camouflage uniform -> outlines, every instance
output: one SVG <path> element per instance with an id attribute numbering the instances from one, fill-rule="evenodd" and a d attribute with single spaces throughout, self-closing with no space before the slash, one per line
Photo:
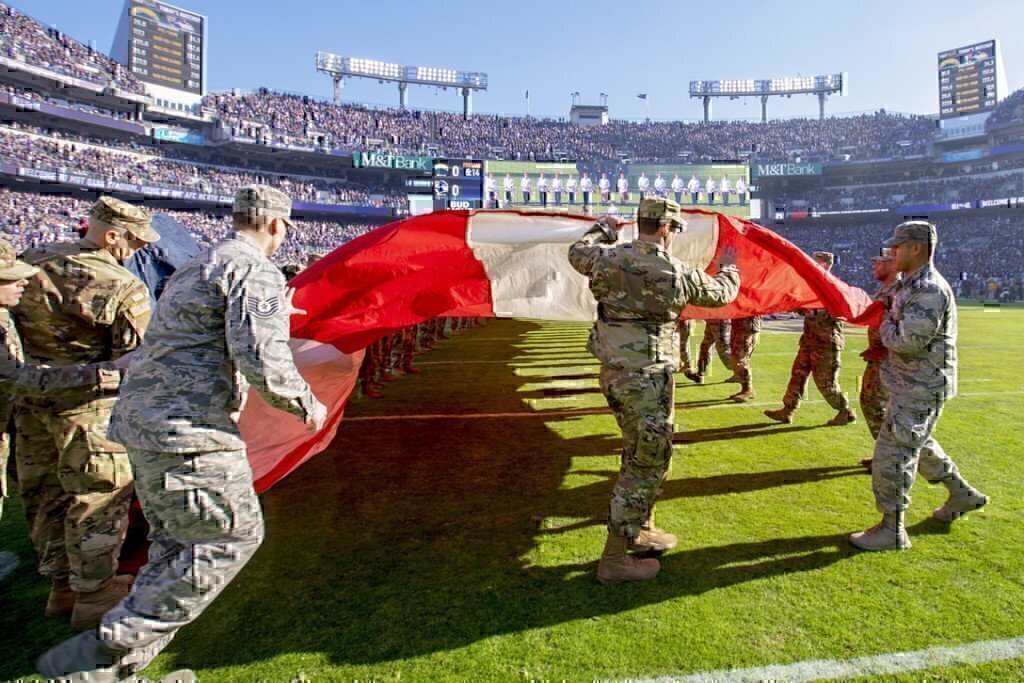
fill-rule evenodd
<path id="1" fill-rule="evenodd" d="M 841 364 L 841 354 L 845 341 L 845 336 L 841 322 L 824 309 L 803 310 L 804 320 L 803 333 L 799 341 L 799 350 L 792 367 L 791 376 L 783 401 L 787 409 L 794 410 L 798 408 L 803 397 L 809 376 L 813 375 L 815 384 L 829 405 L 836 410 L 849 410 L 849 401 L 842 392 L 838 381 Z"/>
<path id="2" fill-rule="evenodd" d="M 731 367 L 735 376 L 744 389 L 751 389 L 752 377 L 750 367 L 750 361 L 758 340 L 759 334 L 762 328 L 762 319 L 760 315 L 746 318 L 735 319 L 731 320 L 730 339 L 730 353 Z"/>
<path id="3" fill-rule="evenodd" d="M 83 633 L 78 639 L 102 643 L 102 651 L 117 658 L 121 675 L 144 668 L 182 626 L 195 619 L 255 553 L 263 538 L 263 521 L 237 419 L 251 385 L 270 405 L 305 419 L 324 411 L 295 367 L 290 348 L 284 277 L 253 238 L 241 230 L 193 259 L 171 277 L 155 311 L 152 327 L 125 377 L 111 421 L 111 436 L 125 443 L 136 474 L 136 485 L 144 513 L 152 526 L 150 560 L 140 572 L 130 595 L 104 616 L 98 632 Z M 288 218 L 291 202 L 282 192 L 265 186 L 245 186 L 235 195 L 234 216 Z M 74 638 L 45 656 L 51 658 L 74 649 Z M 97 660 L 90 663 L 94 668 L 105 664 Z"/>
<path id="4" fill-rule="evenodd" d="M 680 319 L 680 368 L 684 373 L 692 371 L 692 358 L 689 340 L 693 330 L 694 322 L 692 319 Z"/>
<path id="5" fill-rule="evenodd" d="M 873 439 L 877 440 L 885 412 L 885 408 L 889 395 L 881 381 L 881 365 L 887 354 L 878 327 L 869 327 L 867 331 L 868 346 L 860 355 L 867 362 L 861 384 L 859 399 L 861 409 Z M 886 308 L 890 308 L 892 295 L 896 284 L 896 280 L 892 284 L 882 287 L 874 299 L 883 302 Z"/>
<path id="6" fill-rule="evenodd" d="M 948 481 L 959 477 L 957 467 L 931 435 L 946 401 L 957 393 L 957 313 L 954 296 L 946 281 L 929 262 L 904 279 L 895 287 L 891 309 L 880 325 L 879 334 L 888 353 L 881 365 L 881 382 L 889 397 L 873 455 L 872 482 L 878 510 L 883 513 L 901 512 L 910 505 L 909 492 L 918 470 L 931 483 Z"/>
<path id="7" fill-rule="evenodd" d="M 679 366 L 679 315 L 685 305 L 723 306 L 735 298 L 740 282 L 735 266 L 722 267 L 714 279 L 699 271 L 692 270 L 669 254 L 662 246 L 638 240 L 612 246 L 618 237 L 600 222 L 569 248 L 569 261 L 576 270 L 590 278 L 590 288 L 598 304 L 598 319 L 590 333 L 587 349 L 601 362 L 600 385 L 623 433 L 622 464 L 610 503 L 608 534 L 636 538 L 649 515 L 670 464 L 674 423 L 674 372 Z M 646 200 L 655 204 L 674 205 L 677 216 L 679 206 L 665 200 Z"/>
<path id="8" fill-rule="evenodd" d="M 713 346 L 725 368 L 732 370 L 729 355 L 729 326 L 728 321 L 720 320 L 707 320 L 704 335 L 700 345 L 696 373 L 700 377 L 705 377 L 711 361 L 711 350 Z"/>
<path id="9" fill-rule="evenodd" d="M 65 368 L 47 368 L 26 364 L 20 337 L 7 308 L 0 306 L 0 416 L 0 498 L 0 517 L 2 517 L 3 500 L 7 495 L 6 476 L 10 447 L 7 429 L 13 410 L 13 395 L 30 396 L 39 398 L 81 395 L 89 390 L 97 395 L 101 392 L 116 390 L 119 385 L 120 373 L 110 362 L 89 366 L 73 366 Z M 32 277 L 38 270 L 16 260 L 14 248 L 4 240 L 0 240 L 0 280 L 15 281 Z"/>
<path id="10" fill-rule="evenodd" d="M 116 396 L 97 396 L 91 388 L 59 398 L 19 398 L 16 419 L 17 439 L 16 460 L 23 504 L 41 575 L 57 579 L 69 576 L 71 588 L 79 593 L 97 592 L 115 574 L 132 494 L 132 471 L 123 446 L 107 438 L 107 426 Z M 80 242 L 49 244 L 25 253 L 25 260 L 43 271 L 29 285 L 14 315 L 29 359 L 36 363 L 62 367 L 113 360 L 138 347 L 151 315 L 149 293 L 145 285 L 118 262 L 110 252 L 83 238 Z M 137 237 L 153 242 L 159 238 L 142 209 L 103 196 L 93 208 L 89 221 L 132 230 Z"/>

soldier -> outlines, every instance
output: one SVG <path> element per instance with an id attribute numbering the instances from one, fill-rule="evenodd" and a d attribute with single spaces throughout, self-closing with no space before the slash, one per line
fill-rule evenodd
<path id="1" fill-rule="evenodd" d="M 680 353 L 681 359 L 680 366 L 681 370 L 686 377 L 693 379 L 694 373 L 692 367 L 692 357 L 689 340 L 693 330 L 694 324 L 694 320 L 680 318 Z"/>
<path id="2" fill-rule="evenodd" d="M 405 327 L 401 332 L 400 357 L 399 368 L 404 375 L 420 374 L 420 370 L 416 368 L 412 365 L 413 359 L 415 353 L 416 337 L 416 326 Z"/>
<path id="3" fill-rule="evenodd" d="M 73 627 L 92 625 L 127 592 L 129 577 L 116 577 L 117 559 L 127 528 L 127 515 L 132 496 L 132 471 L 123 446 L 106 436 L 115 395 L 98 396 L 89 388 L 78 395 L 44 399 L 23 397 L 18 400 L 16 460 L 24 510 L 42 574 L 53 582 L 45 610 L 48 617 L 70 613 Z M 24 259 L 42 271 L 29 282 L 15 316 L 28 359 L 39 364 L 67 366 L 114 360 L 138 347 L 151 315 L 150 295 L 145 285 L 122 265 L 144 245 L 160 239 L 146 211 L 114 198 L 100 197 L 92 208 L 86 236 L 77 242 L 48 244 L 27 252 Z"/>
<path id="4" fill-rule="evenodd" d="M 841 353 L 846 339 L 841 322 L 824 309 L 800 311 L 804 317 L 803 333 L 799 341 L 799 350 L 792 367 L 791 376 L 783 401 L 784 407 L 777 410 L 767 410 L 763 413 L 772 419 L 785 424 L 792 423 L 794 414 L 803 398 L 809 376 L 813 374 L 814 382 L 830 406 L 837 410 L 837 414 L 826 423 L 831 426 L 840 426 L 855 422 L 856 417 L 840 387 L 838 378 L 841 365 Z M 818 265 L 828 272 L 831 268 L 834 260 L 833 253 L 813 252 L 812 257 Z"/>
<path id="5" fill-rule="evenodd" d="M 728 369 L 732 369 L 729 354 L 729 326 L 728 321 L 720 320 L 706 320 L 705 325 L 705 331 L 699 349 L 696 372 L 685 374 L 688 378 L 698 384 L 703 384 L 711 359 L 711 349 L 714 347 L 721 361 Z M 735 382 L 736 378 L 734 374 L 725 380 L 725 382 Z"/>
<path id="6" fill-rule="evenodd" d="M 615 245 L 623 225 L 608 216 L 599 221 L 569 249 L 569 261 L 576 270 L 590 279 L 590 288 L 598 304 L 598 318 L 589 336 L 588 349 L 601 363 L 600 386 L 623 433 L 622 466 L 611 497 L 607 540 L 597 569 L 597 581 L 604 583 L 652 579 L 661 568 L 656 558 L 639 559 L 626 551 L 663 551 L 675 547 L 677 538 L 654 526 L 652 509 L 671 460 L 674 411 L 674 373 L 679 363 L 679 316 L 685 305 L 722 306 L 734 300 L 740 283 L 732 248 L 722 254 L 715 279 L 689 268 L 669 254 L 675 233 L 685 228 L 679 205 L 667 199 L 643 199 L 638 208 L 638 240 Z"/>
<path id="7" fill-rule="evenodd" d="M 8 310 L 18 305 L 28 279 L 38 273 L 39 269 L 17 260 L 15 247 L 0 238 L 0 346 L 0 392 L 0 438 L 0 516 L 2 516 L 3 500 L 7 495 L 6 476 L 10 447 L 7 431 L 13 408 L 12 395 L 40 397 L 58 397 L 64 395 L 80 395 L 88 389 L 97 395 L 103 392 L 116 390 L 120 382 L 120 373 L 113 363 L 105 362 L 94 365 L 47 368 L 26 364 L 21 340 Z"/>
<path id="8" fill-rule="evenodd" d="M 740 402 L 745 402 L 754 398 L 756 394 L 752 386 L 752 374 L 750 368 L 750 360 L 755 349 L 762 326 L 762 319 L 760 315 L 750 317 L 731 320 L 730 341 L 730 352 L 731 366 L 735 377 L 741 385 L 740 391 L 730 396 L 733 401 Z"/>
<path id="9" fill-rule="evenodd" d="M 100 627 L 80 634 L 42 655 L 36 666 L 46 679 L 79 673 L 78 680 L 115 681 L 146 667 L 182 626 L 196 619 L 255 553 L 263 539 L 264 525 L 237 419 L 250 385 L 273 407 L 297 416 L 314 429 L 321 429 L 327 413 L 296 369 L 289 346 L 289 314 L 295 314 L 283 277 L 269 259 L 285 239 L 292 203 L 284 193 L 265 185 L 248 185 L 237 191 L 232 212 L 235 232 L 173 274 L 157 306 L 151 329 L 126 375 L 111 423 L 111 435 L 126 445 L 136 476 L 136 486 L 145 516 L 153 526 L 150 562 L 142 568 L 130 595 L 104 616 Z"/>
<path id="10" fill-rule="evenodd" d="M 851 534 L 850 541 L 856 547 L 867 550 L 908 549 L 911 545 L 904 526 L 904 512 L 910 503 L 909 492 L 918 470 L 931 483 L 942 483 L 949 490 L 949 498 L 932 516 L 940 521 L 949 522 L 988 503 L 988 498 L 969 485 L 932 435 L 945 402 L 957 393 L 957 309 L 951 288 L 932 263 L 937 240 L 935 226 L 924 221 L 909 221 L 896 226 L 893 237 L 882 245 L 892 248 L 896 269 L 904 274 L 902 281 L 895 286 L 890 307 L 880 324 L 879 333 L 888 353 L 880 366 L 882 382 L 889 395 L 882 425 L 874 448 L 872 486 L 877 508 L 884 518 L 867 531 Z"/>
<path id="11" fill-rule="evenodd" d="M 859 355 L 867 362 L 862 379 L 859 400 L 862 412 L 873 439 L 877 440 L 883 419 L 888 394 L 881 382 L 880 372 L 881 364 L 887 354 L 886 350 L 877 327 L 869 327 L 867 331 L 868 348 Z M 897 274 L 891 248 L 883 248 L 879 256 L 872 257 L 873 277 L 882 284 L 874 300 L 882 302 L 886 309 L 890 308 L 893 291 L 897 282 Z M 871 470 L 872 458 L 862 459 L 861 464 Z"/>

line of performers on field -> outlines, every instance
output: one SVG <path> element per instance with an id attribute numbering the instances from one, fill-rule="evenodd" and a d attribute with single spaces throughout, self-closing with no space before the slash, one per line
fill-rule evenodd
<path id="1" fill-rule="evenodd" d="M 638 200 L 649 197 L 669 198 L 670 191 L 677 203 L 686 204 L 683 197 L 688 194 L 690 205 L 700 204 L 729 206 L 733 197 L 740 206 L 748 203 L 748 188 L 744 176 L 738 176 L 734 184 L 728 174 L 722 174 L 720 181 L 709 175 L 702 185 L 695 173 L 686 184 L 677 172 L 669 185 L 661 172 L 657 174 L 653 182 L 643 171 L 637 181 Z M 558 172 L 549 179 L 545 173 L 540 173 L 535 183 L 529 173 L 524 173 L 517 181 L 522 204 L 530 204 L 534 201 L 535 189 L 537 201 L 542 207 L 563 205 L 563 198 L 568 205 L 575 205 L 579 194 L 582 206 L 591 206 L 595 185 L 586 170 L 579 179 L 572 173 L 567 174 L 564 181 Z M 484 190 L 487 206 L 496 208 L 502 198 L 505 205 L 520 203 L 515 201 L 517 184 L 510 172 L 502 179 L 501 196 L 493 173 L 489 173 L 484 181 Z M 601 205 L 606 205 L 612 202 L 612 184 L 606 173 L 602 173 L 597 185 Z M 625 203 L 631 200 L 629 179 L 621 172 L 615 184 L 619 203 Z"/>

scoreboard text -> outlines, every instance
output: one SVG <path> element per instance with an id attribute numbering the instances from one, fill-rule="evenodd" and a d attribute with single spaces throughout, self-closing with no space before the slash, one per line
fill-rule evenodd
<path id="1" fill-rule="evenodd" d="M 435 210 L 454 209 L 473 209 L 482 207 L 483 169 L 483 162 L 478 160 L 454 159 L 435 159 L 433 166 L 433 190 Z"/>
<path id="2" fill-rule="evenodd" d="M 940 118 L 944 118 L 986 112 L 994 108 L 998 100 L 997 85 L 997 65 L 996 42 L 992 40 L 956 49 L 944 51 L 938 55 L 939 88 L 940 98 Z"/>
<path id="3" fill-rule="evenodd" d="M 203 17 L 155 0 L 130 0 L 129 68 L 136 77 L 145 82 L 177 89 L 196 94 L 203 94 L 202 70 L 203 60 Z"/>

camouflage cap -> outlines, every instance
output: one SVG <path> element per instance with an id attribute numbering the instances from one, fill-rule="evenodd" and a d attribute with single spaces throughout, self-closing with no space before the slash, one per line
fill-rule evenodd
<path id="1" fill-rule="evenodd" d="M 656 198 L 642 198 L 637 211 L 637 217 L 641 218 L 656 219 L 660 221 L 669 221 L 681 226 L 685 226 L 686 222 L 682 217 L 680 205 L 674 201 L 668 199 Z"/>
<path id="2" fill-rule="evenodd" d="M 883 242 L 883 247 L 891 247 L 909 241 L 923 243 L 931 245 L 937 243 L 937 235 L 935 226 L 929 222 L 923 221 L 907 221 L 896 226 L 894 230 L 893 237 Z"/>
<path id="3" fill-rule="evenodd" d="M 811 254 L 813 259 L 828 266 L 832 266 L 834 262 L 834 254 L 830 252 L 822 251 L 816 251 Z"/>
<path id="4" fill-rule="evenodd" d="M 109 196 L 101 196 L 92 207 L 89 220 L 91 225 L 99 224 L 106 226 L 124 229 L 136 238 L 150 243 L 158 241 L 160 237 L 159 233 L 152 227 L 150 215 L 144 209 Z"/>
<path id="5" fill-rule="evenodd" d="M 872 261 L 880 262 L 892 260 L 893 256 L 893 250 L 889 247 L 882 247 L 878 256 L 871 257 Z"/>
<path id="6" fill-rule="evenodd" d="M 236 192 L 232 211 L 234 215 L 253 217 L 282 218 L 289 227 L 294 226 L 290 219 L 292 203 L 291 199 L 283 192 L 267 185 L 251 184 L 239 188 Z"/>
<path id="7" fill-rule="evenodd" d="M 29 265 L 17 259 L 17 252 L 14 246 L 5 240 L 0 239 L 0 280 L 11 281 L 15 281 L 30 277 L 39 272 L 38 268 Z"/>

